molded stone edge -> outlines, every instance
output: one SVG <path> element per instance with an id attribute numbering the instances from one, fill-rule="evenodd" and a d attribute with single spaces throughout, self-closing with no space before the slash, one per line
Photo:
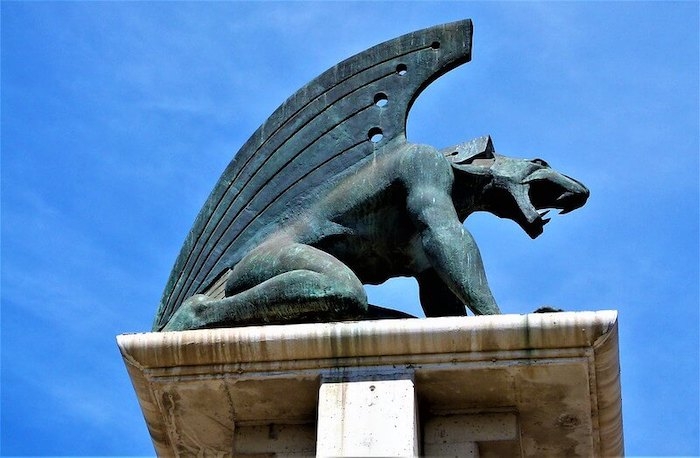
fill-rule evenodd
<path id="1" fill-rule="evenodd" d="M 520 315 L 499 315 L 410 319 L 242 327 L 154 333 L 124 334 L 117 337 L 118 344 L 124 358 L 143 369 L 182 366 L 259 362 L 311 360 L 396 355 L 554 349 L 592 347 L 598 339 L 616 327 L 617 311 L 598 311 L 594 312 L 567 312 Z"/>

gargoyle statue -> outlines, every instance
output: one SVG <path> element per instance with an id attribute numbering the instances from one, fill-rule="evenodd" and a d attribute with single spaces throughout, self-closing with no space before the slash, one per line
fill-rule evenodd
<path id="1" fill-rule="evenodd" d="M 405 135 L 406 117 L 414 100 L 432 80 L 471 59 L 472 23 L 467 20 L 418 31 L 376 46 L 331 68 L 288 99 L 253 135 L 228 166 L 201 211 L 175 263 L 154 322 L 154 330 L 163 331 L 260 324 L 328 321 L 406 316 L 399 312 L 368 305 L 363 284 L 378 284 L 397 276 L 413 276 L 418 280 L 421 304 L 427 317 L 466 315 L 466 307 L 476 314 L 501 313 L 491 293 L 476 244 L 462 223 L 474 211 L 486 211 L 514 221 L 533 239 L 542 233 L 548 209 L 573 210 L 585 204 L 590 192 L 580 182 L 554 171 L 545 161 L 514 159 L 497 154 L 488 135 L 444 150 L 408 142 Z"/>

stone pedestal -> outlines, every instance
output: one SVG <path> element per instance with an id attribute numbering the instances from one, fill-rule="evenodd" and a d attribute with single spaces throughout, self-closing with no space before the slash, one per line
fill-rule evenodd
<path id="1" fill-rule="evenodd" d="M 133 383 L 158 455 L 331 456 L 614 456 L 623 454 L 623 450 L 616 311 L 414 319 L 258 327 L 121 335 L 117 340 Z"/>

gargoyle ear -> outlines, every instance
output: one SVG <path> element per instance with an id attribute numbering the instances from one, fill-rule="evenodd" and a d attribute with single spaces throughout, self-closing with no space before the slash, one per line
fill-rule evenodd
<path id="1" fill-rule="evenodd" d="M 478 159 L 494 159 L 494 149 L 491 137 L 488 135 L 473 139 L 467 142 L 459 144 L 455 146 L 441 150 L 445 157 L 453 163 L 458 164 L 469 164 Z"/>

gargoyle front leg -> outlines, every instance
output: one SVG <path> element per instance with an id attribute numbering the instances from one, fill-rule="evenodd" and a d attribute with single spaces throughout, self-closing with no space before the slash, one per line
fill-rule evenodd
<path id="1" fill-rule="evenodd" d="M 409 190 L 407 201 L 408 210 L 419 234 L 423 251 L 433 270 L 455 296 L 461 300 L 474 314 L 479 315 L 500 313 L 487 281 L 480 253 L 472 236 L 463 226 L 459 220 L 449 192 L 451 188 L 451 174 L 441 182 L 439 174 L 431 185 L 415 186 Z"/>
<path id="2" fill-rule="evenodd" d="M 464 248 L 463 256 L 466 258 L 464 262 L 458 264 L 460 269 L 465 267 L 470 276 L 469 280 L 466 285 L 469 292 L 466 306 L 477 315 L 486 314 L 501 314 L 500 310 L 496 303 L 488 283 L 480 252 L 473 237 L 469 231 L 460 223 L 460 243 Z"/>
<path id="3" fill-rule="evenodd" d="M 476 315 L 499 314 L 500 310 L 496 303 L 488 284 L 480 253 L 472 236 L 456 219 L 452 221 L 444 221 L 438 225 L 425 229 L 423 235 L 423 247 L 437 277 L 434 281 L 442 280 L 444 285 Z"/>

